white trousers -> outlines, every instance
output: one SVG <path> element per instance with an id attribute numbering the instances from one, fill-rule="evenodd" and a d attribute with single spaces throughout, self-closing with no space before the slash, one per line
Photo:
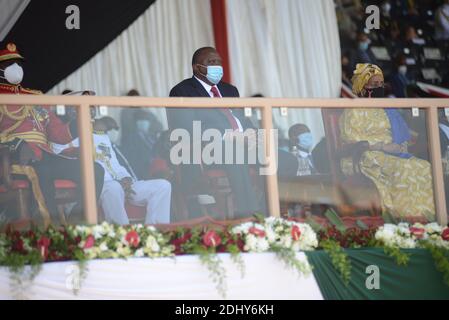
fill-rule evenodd
<path id="1" fill-rule="evenodd" d="M 131 195 L 131 199 L 129 200 L 132 205 L 146 207 L 146 215 L 145 224 L 166 224 L 170 222 L 171 183 L 166 180 L 159 179 L 155 180 L 137 181 L 133 183 L 132 188 L 136 194 Z M 123 225 L 129 224 L 129 220 L 125 208 L 125 194 L 121 184 L 117 181 L 107 181 L 104 184 L 100 199 L 100 204 L 103 210 L 107 222 Z"/>

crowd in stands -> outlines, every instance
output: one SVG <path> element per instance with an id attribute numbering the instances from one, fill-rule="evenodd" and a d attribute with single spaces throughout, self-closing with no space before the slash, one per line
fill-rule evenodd
<path id="1" fill-rule="evenodd" d="M 357 63 L 372 63 L 380 66 L 384 72 L 386 80 L 386 96 L 395 97 L 417 97 L 426 95 L 415 85 L 418 81 L 443 87 L 449 89 L 449 0 L 384 0 L 380 1 L 352 0 L 335 0 L 337 12 L 342 54 L 342 82 L 350 87 L 352 74 Z M 370 14 L 365 12 L 365 8 L 370 5 L 378 6 L 380 14 L 379 29 L 367 30 L 366 21 Z"/>

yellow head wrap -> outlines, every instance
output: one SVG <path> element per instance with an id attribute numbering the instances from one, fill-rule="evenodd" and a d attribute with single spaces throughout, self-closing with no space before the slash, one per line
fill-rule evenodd
<path id="1" fill-rule="evenodd" d="M 377 65 L 365 63 L 363 64 L 357 64 L 351 80 L 352 82 L 352 90 L 355 95 L 359 96 L 364 89 L 364 87 L 373 76 L 378 75 L 384 77 L 381 69 Z"/>

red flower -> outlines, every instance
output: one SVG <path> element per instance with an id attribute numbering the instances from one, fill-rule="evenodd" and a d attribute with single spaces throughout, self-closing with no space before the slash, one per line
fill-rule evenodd
<path id="1" fill-rule="evenodd" d="M 89 235 L 86 239 L 85 246 L 84 244 L 84 249 L 88 249 L 93 247 L 95 243 L 95 239 L 93 235 Z"/>
<path id="2" fill-rule="evenodd" d="M 26 233 L 26 237 L 31 238 L 29 239 L 34 239 L 36 235 L 35 234 L 32 230 L 30 230 Z"/>
<path id="3" fill-rule="evenodd" d="M 292 227 L 291 234 L 294 241 L 298 241 L 300 237 L 301 233 L 300 228 L 296 225 L 295 225 Z"/>
<path id="4" fill-rule="evenodd" d="M 24 253 L 25 251 L 24 247 L 24 243 L 22 239 L 16 239 L 18 240 L 14 240 L 12 244 L 12 248 L 13 252 L 15 252 Z"/>
<path id="5" fill-rule="evenodd" d="M 266 234 L 265 231 L 259 229 L 255 227 L 251 227 L 248 231 L 249 231 L 249 233 L 259 237 L 265 237 Z"/>
<path id="6" fill-rule="evenodd" d="M 221 244 L 221 239 L 219 235 L 213 230 L 209 230 L 211 231 L 206 232 L 203 237 L 203 243 L 208 247 L 215 247 Z"/>
<path id="7" fill-rule="evenodd" d="M 50 246 L 51 240 L 48 238 L 44 236 L 40 236 L 42 237 L 37 241 L 37 247 L 44 261 L 47 259 L 48 255 L 48 247 Z"/>
<path id="8" fill-rule="evenodd" d="M 449 241 L 449 227 L 447 228 L 445 228 L 442 233 L 441 236 L 443 240 L 448 241 Z"/>
<path id="9" fill-rule="evenodd" d="M 412 235 L 416 236 L 416 238 L 420 239 L 424 236 L 425 230 L 426 229 L 414 227 L 410 227 L 410 231 L 412 234 Z"/>
<path id="10" fill-rule="evenodd" d="M 133 230 L 131 230 L 126 234 L 125 239 L 132 247 L 137 248 L 140 242 L 140 239 L 138 234 L 137 231 Z"/>
<path id="11" fill-rule="evenodd" d="M 192 235 L 189 231 L 185 235 L 179 238 L 173 239 L 171 242 L 171 244 L 175 246 L 175 251 L 173 252 L 177 255 L 181 254 L 183 253 L 182 248 L 181 246 L 189 240 L 191 239 Z"/>

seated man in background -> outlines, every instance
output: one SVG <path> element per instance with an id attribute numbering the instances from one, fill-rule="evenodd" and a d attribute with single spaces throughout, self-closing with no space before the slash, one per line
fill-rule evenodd
<path id="1" fill-rule="evenodd" d="M 298 123 L 294 125 L 289 129 L 288 133 L 290 141 L 292 154 L 298 159 L 298 168 L 297 175 L 300 176 L 305 175 L 309 175 L 315 172 L 311 151 L 313 144 L 313 137 L 309 129 L 306 125 Z"/>
<path id="2" fill-rule="evenodd" d="M 357 35 L 356 47 L 352 50 L 351 57 L 351 64 L 352 68 L 355 68 L 355 65 L 360 62 L 367 63 L 378 63 L 370 47 L 371 41 L 366 33 L 360 31 Z"/>
<path id="3" fill-rule="evenodd" d="M 407 71 L 406 56 L 402 54 L 395 58 L 394 64 L 394 68 L 393 72 L 391 76 L 391 87 L 394 97 L 401 98 L 407 98 L 407 87 L 411 82 L 407 75 Z"/>
<path id="4" fill-rule="evenodd" d="M 298 161 L 298 170 L 297 175 L 299 176 L 303 175 L 318 174 L 330 173 L 330 168 L 329 159 L 326 147 L 326 141 L 324 137 L 318 144 L 314 145 L 313 137 L 311 132 L 307 125 L 298 123 L 289 128 L 288 132 L 291 150 L 292 154 L 294 154 Z"/>
<path id="5" fill-rule="evenodd" d="M 151 165 L 156 156 L 155 151 L 155 146 L 160 134 L 162 131 L 162 126 L 154 114 L 139 108 L 128 108 L 122 111 L 130 111 L 130 122 L 125 126 L 122 125 L 122 131 L 120 147 L 126 157 L 129 161 L 139 179 L 150 179 L 150 169 Z"/>
<path id="6" fill-rule="evenodd" d="M 129 224 L 129 220 L 125 208 L 125 201 L 129 201 L 130 204 L 137 206 L 145 206 L 147 210 L 145 224 L 164 224 L 170 222 L 171 184 L 167 181 L 162 179 L 154 180 L 138 180 L 133 171 L 120 151 L 114 147 L 108 134 L 109 131 L 120 129 L 113 118 L 109 117 L 105 117 L 95 120 L 93 137 L 95 149 L 95 159 L 105 170 L 103 191 L 100 196 L 100 204 L 104 212 L 107 221 L 113 223 L 124 225 Z M 80 142 L 78 140 L 71 142 L 71 145 L 78 147 Z M 125 167 L 120 163 L 117 154 L 124 161 Z"/>

